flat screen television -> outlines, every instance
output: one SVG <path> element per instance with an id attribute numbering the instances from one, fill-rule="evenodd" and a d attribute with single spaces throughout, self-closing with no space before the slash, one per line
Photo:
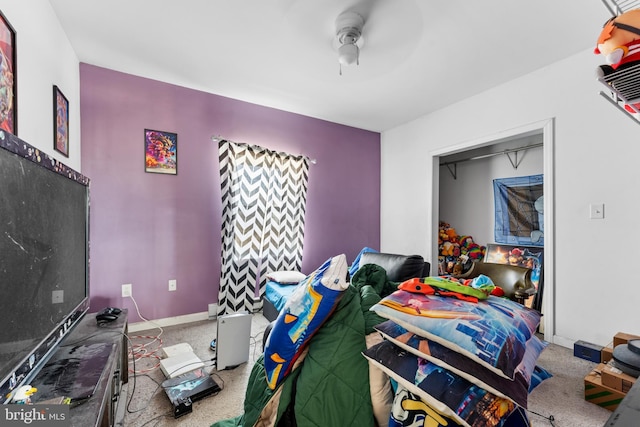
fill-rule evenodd
<path id="1" fill-rule="evenodd" d="M 29 382 L 52 354 L 62 340 L 89 309 L 89 179 L 13 135 L 0 130 L 0 398 L 3 404 L 8 402 L 7 395 L 14 389 Z"/>

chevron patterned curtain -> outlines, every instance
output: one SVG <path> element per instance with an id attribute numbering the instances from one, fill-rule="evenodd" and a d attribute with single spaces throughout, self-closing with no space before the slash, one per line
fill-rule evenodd
<path id="1" fill-rule="evenodd" d="M 250 313 L 261 307 L 267 273 L 272 271 L 301 269 L 309 160 L 305 157 L 275 152 L 264 148 L 222 140 L 219 144 L 219 154 L 222 200 L 222 231 L 221 278 L 218 299 L 218 315 L 246 310 Z M 260 303 L 254 308 L 254 300 Z"/>

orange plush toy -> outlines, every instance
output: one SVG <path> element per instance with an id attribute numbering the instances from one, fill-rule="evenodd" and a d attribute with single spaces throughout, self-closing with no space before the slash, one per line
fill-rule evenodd
<path id="1" fill-rule="evenodd" d="M 603 55 L 607 64 L 601 65 L 597 71 L 599 78 L 640 63 L 640 9 L 635 9 L 626 12 L 616 17 L 612 18 L 606 22 L 599 36 L 594 53 Z M 637 111 L 625 104 L 625 109 L 630 112 L 634 113 Z M 640 107 L 640 104 L 633 104 L 636 108 Z"/>

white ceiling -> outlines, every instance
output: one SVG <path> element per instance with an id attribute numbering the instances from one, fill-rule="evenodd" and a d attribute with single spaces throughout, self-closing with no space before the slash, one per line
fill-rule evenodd
<path id="1" fill-rule="evenodd" d="M 49 0 L 81 62 L 171 83 L 253 103 L 377 132 L 381 132 L 593 47 L 603 24 L 611 15 L 600 1 L 592 0 L 311 0 Z M 359 66 L 344 67 L 341 76 L 334 45 L 336 16 L 352 7 L 366 17 Z"/>

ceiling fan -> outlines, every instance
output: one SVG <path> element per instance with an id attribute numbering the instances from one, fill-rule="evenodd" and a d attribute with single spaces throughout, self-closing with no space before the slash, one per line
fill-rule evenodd
<path id="1" fill-rule="evenodd" d="M 342 75 L 342 65 L 346 66 L 355 64 L 359 66 L 359 58 L 360 50 L 364 43 L 362 32 L 365 22 L 364 17 L 359 13 L 352 10 L 348 10 L 341 13 L 336 19 L 336 41 L 338 53 L 338 61 L 340 65 L 340 75 Z"/>

